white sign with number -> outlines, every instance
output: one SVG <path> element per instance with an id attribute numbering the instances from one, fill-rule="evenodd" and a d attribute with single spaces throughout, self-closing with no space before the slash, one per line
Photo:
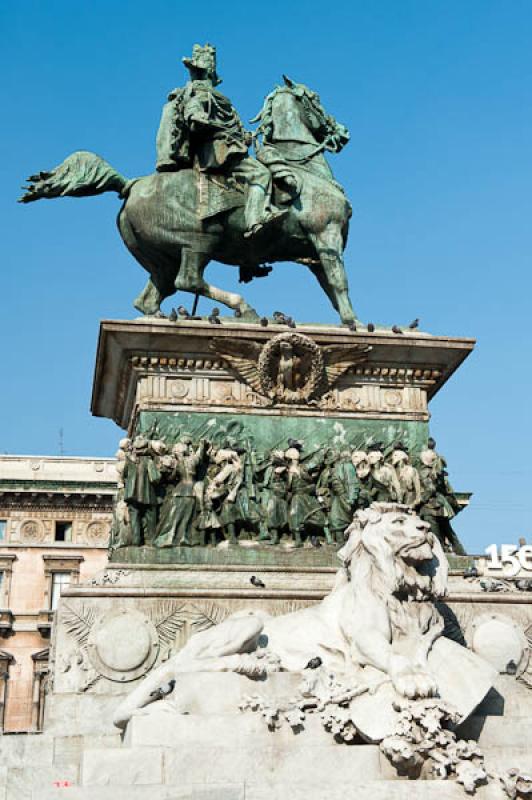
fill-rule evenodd
<path id="1" fill-rule="evenodd" d="M 515 577 L 521 570 L 532 571 L 532 545 L 525 545 L 520 547 L 510 544 L 504 544 L 500 545 L 500 551 L 496 544 L 493 544 L 484 549 L 488 556 L 487 568 L 493 570 L 502 571 L 505 577 Z"/>

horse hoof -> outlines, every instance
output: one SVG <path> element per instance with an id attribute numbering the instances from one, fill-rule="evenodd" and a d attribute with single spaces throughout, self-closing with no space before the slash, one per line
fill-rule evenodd
<path id="1" fill-rule="evenodd" d="M 261 324 L 261 319 L 258 314 L 252 307 L 245 309 L 237 309 L 235 312 L 235 316 L 242 322 L 256 324 Z"/>

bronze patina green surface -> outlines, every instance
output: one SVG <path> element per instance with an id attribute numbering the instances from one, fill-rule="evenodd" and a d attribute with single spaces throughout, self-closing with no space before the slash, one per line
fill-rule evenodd
<path id="1" fill-rule="evenodd" d="M 239 414 L 222 414 L 174 412 L 155 412 L 141 411 L 136 432 L 143 433 L 149 432 L 156 424 L 158 435 L 175 443 L 184 432 L 196 439 L 203 437 L 222 439 L 228 435 L 244 447 L 249 441 L 256 450 L 263 451 L 286 447 L 289 439 L 302 440 L 305 454 L 325 447 L 360 449 L 378 441 L 387 446 L 399 441 L 403 442 L 415 453 L 426 447 L 429 433 L 427 423 L 420 421 L 388 421 L 380 419 L 341 419 L 330 416 L 308 417 L 299 416 L 291 410 L 290 416 Z"/>
<path id="2" fill-rule="evenodd" d="M 259 125 L 254 132 L 247 131 L 230 99 L 217 89 L 219 82 L 215 47 L 195 45 L 191 57 L 182 59 L 190 75 L 186 85 L 171 90 L 163 110 L 157 137 L 156 173 L 129 181 L 97 154 L 77 150 L 56 168 L 30 176 L 22 202 L 68 195 L 82 197 L 113 191 L 124 200 L 117 221 L 124 243 L 151 277 L 133 305 L 145 315 L 161 315 L 161 302 L 179 290 L 204 296 L 232 308 L 239 317 L 258 321 L 258 315 L 242 296 L 207 283 L 203 274 L 211 259 L 239 268 L 241 283 L 268 275 L 274 262 L 295 261 L 307 265 L 344 323 L 354 324 L 355 316 L 349 295 L 343 256 L 352 209 L 341 185 L 336 182 L 324 154 L 340 152 L 350 138 L 347 129 L 326 112 L 317 93 L 283 75 L 284 83 L 269 94 L 254 121 Z M 248 152 L 253 142 L 255 156 Z"/>

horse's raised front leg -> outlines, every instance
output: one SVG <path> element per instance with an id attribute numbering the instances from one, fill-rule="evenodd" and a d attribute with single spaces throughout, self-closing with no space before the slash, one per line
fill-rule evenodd
<path id="1" fill-rule="evenodd" d="M 343 240 L 340 225 L 330 222 L 322 232 L 309 234 L 319 257 L 325 277 L 324 281 L 316 270 L 315 272 L 319 281 L 332 301 L 333 305 L 338 311 L 343 322 L 348 323 L 356 319 L 351 303 L 348 290 L 348 285 L 343 258 Z M 326 284 L 331 289 L 327 292 Z"/>
<path id="2" fill-rule="evenodd" d="M 175 283 L 175 289 L 201 295 L 227 306 L 249 320 L 259 320 L 257 312 L 249 305 L 241 295 L 221 289 L 210 284 L 204 280 L 203 273 L 210 259 L 206 255 L 189 250 L 183 250 L 180 268 Z"/>

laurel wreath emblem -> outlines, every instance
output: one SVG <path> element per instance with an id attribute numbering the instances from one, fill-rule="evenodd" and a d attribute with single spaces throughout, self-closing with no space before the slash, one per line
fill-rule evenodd
<path id="1" fill-rule="evenodd" d="M 324 361 L 321 349 L 311 338 L 295 332 L 287 332 L 274 337 L 262 348 L 258 361 L 258 371 L 263 391 L 268 397 L 273 398 L 278 402 L 289 404 L 302 403 L 310 400 L 317 394 L 321 386 L 324 372 Z M 278 379 L 278 368 L 281 351 L 281 344 L 286 342 L 291 345 L 295 354 L 309 361 L 308 370 L 303 383 L 296 390 L 281 385 Z"/>

